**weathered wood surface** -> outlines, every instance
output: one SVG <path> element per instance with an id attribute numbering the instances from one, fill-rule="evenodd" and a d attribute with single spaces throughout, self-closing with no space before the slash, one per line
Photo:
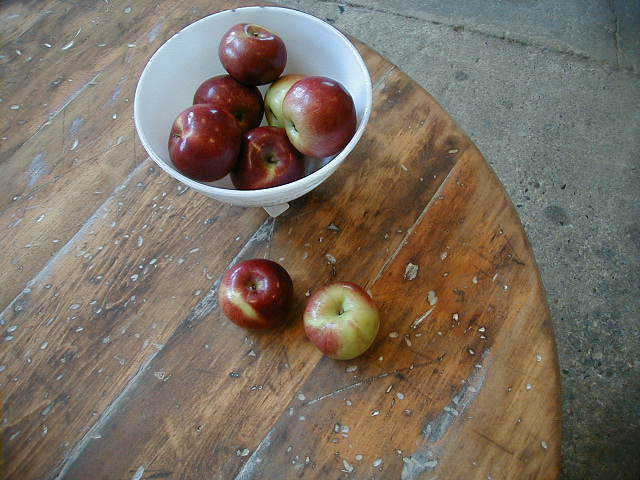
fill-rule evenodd
<path id="1" fill-rule="evenodd" d="M 4 81 L 0 86 L 2 175 L 0 233 L 4 254 L 0 260 L 2 421 L 3 477 L 12 479 L 215 478 L 555 478 L 560 468 L 559 384 L 553 334 L 538 271 L 518 217 L 498 180 L 469 139 L 425 91 L 368 47 L 358 44 L 371 70 L 374 84 L 374 109 L 367 132 L 347 162 L 329 180 L 274 221 L 261 211 L 222 205 L 187 190 L 153 166 L 136 140 L 131 117 L 135 82 L 148 57 L 169 36 L 203 15 L 239 2 L 199 2 L 187 8 L 179 2 L 86 2 L 79 6 L 55 1 L 8 3 L 1 10 Z M 333 279 L 354 281 L 368 288 L 382 310 L 383 324 L 374 348 L 357 361 L 337 362 L 322 357 L 304 337 L 300 319 L 307 293 Z M 260 255 L 279 261 L 294 277 L 296 300 L 288 326 L 258 334 L 246 332 L 225 321 L 216 303 L 217 278 L 235 261 Z M 415 278 L 406 271 L 409 264 L 418 266 Z"/>

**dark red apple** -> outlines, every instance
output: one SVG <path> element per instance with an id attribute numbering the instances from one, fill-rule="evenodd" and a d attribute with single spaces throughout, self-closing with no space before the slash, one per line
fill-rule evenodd
<path id="1" fill-rule="evenodd" d="M 231 27 L 224 35 L 219 46 L 219 57 L 225 69 L 238 81 L 247 85 L 263 85 L 274 81 L 281 75 L 286 65 L 287 55 L 285 44 L 280 37 L 266 28 L 255 24 L 242 23 Z"/>
<path id="2" fill-rule="evenodd" d="M 263 100 L 260 92 L 257 87 L 244 85 L 240 83 L 229 75 L 219 75 L 204 81 L 198 88 L 194 96 L 193 104 L 207 104 L 219 109 L 223 109 L 232 114 L 235 118 L 242 132 L 245 132 L 260 125 L 263 115 Z"/>
<path id="3" fill-rule="evenodd" d="M 284 129 L 270 126 L 265 126 L 248 131 L 243 137 L 241 153 L 237 163 L 231 173 L 232 182 L 239 190 L 251 190 L 269 188 L 289 183 L 302 178 L 305 168 L 302 156 L 289 141 Z"/>
<path id="4" fill-rule="evenodd" d="M 283 267 L 274 261 L 263 259 L 252 259 L 237 264 L 224 275 L 219 288 L 219 303 L 225 314 L 233 323 L 244 328 L 253 329 L 263 329 L 275 327 L 285 320 L 287 312 L 293 293 L 293 284 L 290 276 Z"/>
<path id="5" fill-rule="evenodd" d="M 170 158 L 177 169 L 186 176 L 199 181 L 213 181 L 221 178 L 228 174 L 237 161 L 241 146 L 241 132 L 233 116 L 224 110 L 214 108 L 205 104 L 199 104 L 188 108 L 179 114 L 173 124 L 168 143 Z"/>
<path id="6" fill-rule="evenodd" d="M 340 83 L 328 77 L 304 77 L 294 84 L 284 97 L 282 111 L 284 127 L 291 142 L 297 150 L 307 155 L 320 158 L 334 155 L 341 151 L 352 138 L 356 130 L 356 112 L 352 97 Z"/>

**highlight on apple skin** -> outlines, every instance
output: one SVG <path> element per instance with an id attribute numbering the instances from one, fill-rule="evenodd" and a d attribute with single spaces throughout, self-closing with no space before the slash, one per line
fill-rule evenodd
<path id="1" fill-rule="evenodd" d="M 265 108 L 266 118 L 269 125 L 284 128 L 284 122 L 282 116 L 282 104 L 285 96 L 293 84 L 304 78 L 304 75 L 292 74 L 282 76 L 270 86 L 265 95 Z"/>
<path id="2" fill-rule="evenodd" d="M 241 132 L 233 116 L 224 110 L 214 108 L 205 104 L 198 104 L 188 108 L 179 114 L 173 124 L 168 141 L 169 157 L 178 171 L 195 180 L 202 181 L 213 181 L 222 178 L 228 174 L 237 161 L 241 146 Z"/>
<path id="3" fill-rule="evenodd" d="M 207 104 L 219 109 L 225 110 L 234 116 L 238 125 L 243 133 L 259 126 L 263 116 L 263 98 L 257 87 L 242 84 L 229 75 L 218 75 L 205 80 L 197 89 L 194 96 L 193 104 Z"/>
<path id="4" fill-rule="evenodd" d="M 241 327 L 249 329 L 258 330 L 276 327 L 285 320 L 293 294 L 293 283 L 287 271 L 280 265 L 273 261 L 265 259 L 253 259 L 239 263 L 224 274 L 218 291 L 219 303 L 224 313 L 232 322 Z"/>
<path id="5" fill-rule="evenodd" d="M 282 74 L 286 65 L 287 53 L 285 45 L 280 37 L 263 26 L 245 23 L 232 26 L 224 35 L 219 46 L 219 59 L 228 73 L 241 83 L 248 85 L 261 85 L 273 82 Z"/>
<path id="6" fill-rule="evenodd" d="M 380 322 L 378 309 L 370 296 L 358 285 L 347 282 L 337 282 L 325 286 L 312 295 L 308 302 L 303 317 L 304 327 L 306 335 L 318 349 L 331 358 L 339 360 L 353 359 L 366 351 L 374 341 L 377 335 Z"/>
<path id="7" fill-rule="evenodd" d="M 240 190 L 251 190 L 269 188 L 286 184 L 304 177 L 305 165 L 302 156 L 293 146 L 288 139 L 284 129 L 270 126 L 263 126 L 249 131 L 243 136 L 241 152 L 239 159 L 231 173 L 231 178 L 235 187 Z"/>
<path id="8" fill-rule="evenodd" d="M 318 158 L 328 157 L 339 153 L 347 144 L 356 132 L 357 120 L 355 107 L 352 97 L 340 83 L 327 77 L 311 76 L 300 80 L 293 85 L 285 95 L 282 106 L 282 117 L 284 121 L 284 127 L 291 142 L 297 150 L 306 155 Z"/>

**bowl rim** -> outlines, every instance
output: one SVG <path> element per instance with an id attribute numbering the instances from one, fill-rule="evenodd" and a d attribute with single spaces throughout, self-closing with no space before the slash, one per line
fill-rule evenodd
<path id="1" fill-rule="evenodd" d="M 181 29 L 164 42 L 154 53 L 146 63 L 137 84 L 134 100 L 134 122 L 138 136 L 147 153 L 165 172 L 188 186 L 205 194 L 219 195 L 239 199 L 265 194 L 286 194 L 300 186 L 304 188 L 315 183 L 319 184 L 338 168 L 362 137 L 368 123 L 372 108 L 373 93 L 370 73 L 360 53 L 352 42 L 337 28 L 321 19 L 305 12 L 291 8 L 278 6 L 246 6 L 223 10 L 206 16 Z M 239 10 L 253 10 L 260 9 L 280 10 L 289 14 L 303 16 L 312 21 L 327 27 L 344 42 L 354 54 L 360 68 L 365 74 L 365 85 L 366 103 L 363 110 L 362 119 L 354 135 L 344 148 L 327 163 L 312 173 L 295 181 L 282 185 L 263 189 L 247 190 L 240 190 L 217 187 L 199 182 L 184 175 L 176 169 L 171 167 L 155 153 L 141 127 L 141 121 L 138 114 L 140 110 L 140 87 L 148 72 L 147 67 L 155 60 L 172 39 L 188 30 L 201 21 L 213 16 L 232 13 Z"/>

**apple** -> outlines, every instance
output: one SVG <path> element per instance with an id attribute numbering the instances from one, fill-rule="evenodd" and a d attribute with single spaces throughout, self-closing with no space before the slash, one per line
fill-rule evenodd
<path id="1" fill-rule="evenodd" d="M 238 190 L 251 190 L 269 188 L 289 183 L 304 177 L 305 168 L 304 161 L 301 155 L 291 144 L 283 128 L 265 126 L 248 131 L 243 137 L 241 153 L 237 163 L 231 173 L 231 180 Z"/>
<path id="2" fill-rule="evenodd" d="M 286 65 L 287 53 L 285 45 L 279 36 L 262 26 L 253 24 L 241 23 L 230 28 L 223 36 L 219 46 L 219 58 L 227 72 L 237 80 L 247 85 L 260 85 L 271 83 L 281 75 Z"/>
<path id="3" fill-rule="evenodd" d="M 272 126 L 280 127 L 284 127 L 284 123 L 282 119 L 282 103 L 286 94 L 294 83 L 304 78 L 304 75 L 285 75 L 280 78 L 270 86 L 265 95 L 265 110 L 267 122 Z"/>
<path id="4" fill-rule="evenodd" d="M 325 77 L 314 76 L 304 78 L 295 83 L 285 95 L 282 108 L 282 116 L 287 134 L 294 147 L 304 154 L 320 158 L 334 155 L 344 148 L 353 136 L 356 130 L 356 112 L 352 97 L 340 83 Z"/>
<path id="5" fill-rule="evenodd" d="M 260 92 L 257 87 L 244 85 L 240 83 L 229 75 L 220 75 L 205 80 L 198 88 L 194 96 L 193 104 L 207 104 L 217 108 L 225 110 L 233 115 L 243 133 L 260 125 L 263 115 L 263 100 Z"/>
<path id="6" fill-rule="evenodd" d="M 358 285 L 346 282 L 337 282 L 328 285 L 317 291 L 309 300 L 303 315 L 305 333 L 315 346 L 326 355 L 334 359 L 345 360 L 354 358 L 365 352 L 375 340 L 379 327 L 379 315 L 377 307 L 369 295 Z"/>
<path id="7" fill-rule="evenodd" d="M 287 312 L 293 293 L 293 284 L 291 278 L 285 269 L 274 261 L 263 259 L 253 259 L 239 263 L 229 270 L 222 278 L 218 293 L 219 297 L 219 303 L 227 317 L 238 326 L 249 329 L 263 329 L 275 327 L 285 320 Z"/>
<path id="8" fill-rule="evenodd" d="M 170 158 L 177 169 L 186 176 L 199 181 L 213 181 L 221 178 L 228 174 L 237 161 L 241 146 L 241 132 L 233 116 L 224 110 L 218 109 L 205 104 L 198 104 L 188 108 L 179 114 L 173 124 L 168 142 Z"/>

